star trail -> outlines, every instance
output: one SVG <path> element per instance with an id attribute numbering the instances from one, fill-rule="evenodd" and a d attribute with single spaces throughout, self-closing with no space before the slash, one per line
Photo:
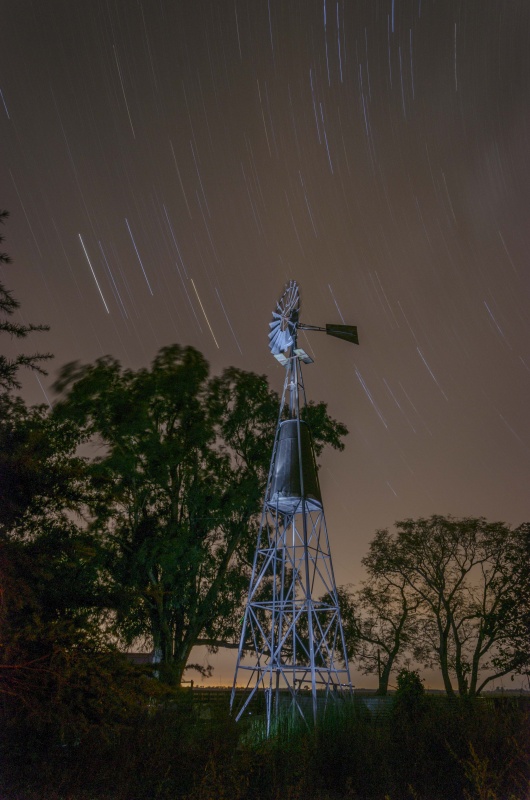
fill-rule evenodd
<path id="1" fill-rule="evenodd" d="M 302 291 L 302 323 L 353 323 L 359 328 L 359 348 L 309 331 L 302 344 L 316 360 L 303 371 L 308 397 L 327 401 L 330 412 L 350 428 L 345 452 L 323 454 L 320 475 L 338 584 L 361 580 L 361 560 L 375 531 L 403 518 L 434 514 L 476 515 L 517 525 L 529 519 L 530 409 L 530 5 L 524 0 L 123 0 L 20 0 L 3 9 L 0 84 L 0 206 L 9 210 L 4 247 L 15 263 L 2 267 L 2 279 L 20 301 L 23 320 L 51 325 L 50 333 L 31 336 L 26 347 L 55 353 L 48 378 L 25 375 L 23 395 L 31 403 L 53 402 L 54 370 L 70 360 L 89 362 L 109 353 L 131 368 L 147 365 L 162 345 L 191 344 L 206 354 L 214 372 L 231 365 L 265 374 L 280 391 L 284 372 L 268 352 L 267 333 L 272 310 L 287 280 L 297 279 Z"/>

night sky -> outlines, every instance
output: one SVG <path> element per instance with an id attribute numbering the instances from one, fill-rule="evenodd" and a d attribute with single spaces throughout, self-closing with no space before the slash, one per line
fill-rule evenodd
<path id="1" fill-rule="evenodd" d="M 109 353 L 131 368 L 149 364 L 159 348 L 174 342 L 193 345 L 207 356 L 214 372 L 231 365 L 265 374 L 280 391 L 284 372 L 267 350 L 268 322 L 285 282 L 295 278 L 301 286 L 303 323 L 347 322 L 359 326 L 360 347 L 315 333 L 300 336 L 300 343 L 316 360 L 303 371 L 309 398 L 322 399 L 350 431 L 345 451 L 322 456 L 321 482 L 338 584 L 361 580 L 361 560 L 376 529 L 404 518 L 435 514 L 476 515 L 517 525 L 528 519 L 530 467 L 530 226 L 530 3 L 522 0 L 19 0 L 2 6 L 0 61 L 0 206 L 12 213 L 2 232 L 14 265 L 2 267 L 2 278 L 22 304 L 20 321 L 50 324 L 51 332 L 32 336 L 25 348 L 55 353 L 48 378 L 25 377 L 23 394 L 29 402 L 54 402 L 50 386 L 59 367 L 69 360 L 90 361 Z M 213 681 L 231 680 L 232 658 L 222 657 Z"/>

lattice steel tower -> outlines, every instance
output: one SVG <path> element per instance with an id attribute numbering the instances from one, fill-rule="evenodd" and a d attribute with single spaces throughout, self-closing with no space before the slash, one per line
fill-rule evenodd
<path id="1" fill-rule="evenodd" d="M 297 344 L 297 330 L 316 330 L 358 344 L 357 330 L 354 326 L 328 325 L 324 328 L 299 323 L 300 301 L 298 285 L 290 280 L 279 300 L 270 325 L 269 344 L 272 353 L 286 370 L 276 432 L 242 630 L 231 699 L 231 708 L 239 720 L 257 693 L 264 692 L 266 702 L 267 734 L 273 718 L 289 710 L 305 719 L 316 718 L 319 709 L 331 699 L 351 694 L 352 688 L 325 518 L 310 430 L 303 418 L 306 401 L 301 364 L 313 362 Z"/>

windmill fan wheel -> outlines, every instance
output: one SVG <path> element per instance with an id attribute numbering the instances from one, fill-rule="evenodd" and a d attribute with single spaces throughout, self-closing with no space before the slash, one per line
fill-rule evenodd
<path id="1" fill-rule="evenodd" d="M 283 293 L 277 302 L 272 321 L 269 325 L 270 330 L 269 335 L 269 347 L 273 355 L 277 355 L 286 351 L 295 341 L 300 309 L 300 296 L 298 284 L 292 279 L 286 286 Z"/>

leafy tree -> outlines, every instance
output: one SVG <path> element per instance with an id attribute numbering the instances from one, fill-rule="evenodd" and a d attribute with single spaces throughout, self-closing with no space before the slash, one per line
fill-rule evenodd
<path id="1" fill-rule="evenodd" d="M 396 523 L 396 533 L 379 530 L 370 546 L 369 561 L 377 571 L 405 584 L 418 601 L 418 607 L 426 617 L 424 634 L 431 649 L 432 659 L 439 664 L 446 691 L 451 697 L 455 694 L 450 677 L 455 675 L 459 695 L 476 697 L 488 683 L 520 667 L 522 658 L 528 664 L 528 647 L 523 655 L 511 638 L 506 623 L 516 595 L 519 577 L 524 571 L 520 533 L 499 522 L 489 523 L 483 518 L 457 518 L 433 516 L 427 519 L 408 520 Z"/>
<path id="2" fill-rule="evenodd" d="M 151 679 L 134 669 L 110 642 L 103 623 L 109 606 L 117 604 L 109 586 L 102 582 L 103 552 L 88 531 L 80 515 L 91 494 L 84 459 L 75 455 L 80 442 L 78 426 L 50 415 L 44 406 L 29 408 L 11 391 L 20 387 L 17 377 L 18 368 L 25 366 L 43 373 L 40 362 L 52 356 L 39 354 L 10 359 L 0 354 L 0 745 L 4 774 L 8 760 L 17 772 L 17 752 L 26 768 L 28 755 L 33 760 L 39 748 L 75 740 L 93 727 L 109 730 L 121 725 L 129 714 L 157 691 Z M 48 330 L 46 326 L 20 325 L 9 319 L 20 305 L 0 281 L 0 310 L 7 318 L 0 320 L 0 331 L 22 339 L 34 331 Z M 0 264 L 10 263 L 9 256 L 0 252 Z M 6 218 L 8 212 L 0 212 L 0 222 Z"/>
<path id="3" fill-rule="evenodd" d="M 512 577 L 511 586 L 504 596 L 502 603 L 492 616 L 494 622 L 497 618 L 503 629 L 503 634 L 498 643 L 498 652 L 494 659 L 494 668 L 500 671 L 507 666 L 512 668 L 515 673 L 530 675 L 530 571 L 528 567 L 530 563 L 530 523 L 524 523 L 514 531 L 517 537 L 515 545 L 510 551 L 508 556 L 512 571 Z"/>
<path id="4" fill-rule="evenodd" d="M 20 536 L 35 535 L 46 528 L 51 519 L 64 516 L 65 511 L 80 511 L 87 490 L 85 460 L 75 455 L 79 443 L 78 428 L 67 421 L 62 421 L 50 415 L 47 406 L 27 408 L 20 398 L 5 397 L 2 407 L 3 414 L 0 423 L 0 534 L 17 529 Z"/>
<path id="5" fill-rule="evenodd" d="M 5 725 L 25 738 L 29 729 L 40 731 L 39 736 L 63 737 L 67 729 L 79 734 L 106 717 L 108 725 L 127 695 L 126 685 L 136 680 L 110 642 L 104 624 L 108 607 L 116 604 L 109 588 L 101 579 L 104 555 L 98 544 L 76 517 L 86 497 L 87 482 L 84 461 L 75 455 L 78 438 L 70 423 L 51 417 L 43 407 L 26 409 L 20 400 L 5 405 L 7 413 L 0 426 L 0 684 L 1 708 Z"/>
<path id="6" fill-rule="evenodd" d="M 356 644 L 356 658 L 363 674 L 378 674 L 378 695 L 385 696 L 388 691 L 389 682 L 392 671 L 407 659 L 424 660 L 424 641 L 422 637 L 422 622 L 418 608 L 421 602 L 417 595 L 410 589 L 404 576 L 379 571 L 377 561 L 372 558 L 372 553 L 361 562 L 367 569 L 369 577 L 350 599 L 354 610 L 354 625 L 352 631 Z"/>
<path id="7" fill-rule="evenodd" d="M 424 700 L 425 692 L 422 678 L 416 670 L 409 670 L 404 668 L 399 671 L 397 678 L 397 686 L 394 698 L 394 711 L 403 712 L 414 718 L 417 718 L 417 714 L 424 704 Z"/>
<path id="8" fill-rule="evenodd" d="M 40 363 L 50 358 L 51 354 L 20 355 L 12 359 L 0 353 L 0 532 L 10 529 L 23 514 L 36 496 L 57 494 L 59 450 L 54 453 L 57 435 L 52 446 L 44 429 L 46 425 L 46 415 L 43 408 L 27 409 L 22 400 L 12 395 L 12 390 L 21 387 L 16 375 L 20 367 L 27 367 L 46 375 Z M 26 338 L 31 332 L 48 330 L 48 326 L 22 325 L 10 319 L 20 305 L 0 280 L 0 316 L 0 333 L 6 333 L 17 338 Z M 12 263 L 9 255 L 0 251 L 0 265 Z M 8 215 L 8 211 L 0 211 L 0 223 L 3 224 Z M 60 482 L 65 489 L 64 475 Z M 5 237 L 0 236 L 0 244 Z"/>
<path id="9" fill-rule="evenodd" d="M 75 741 L 95 727 L 108 731 L 123 724 L 138 704 L 145 703 L 157 688 L 129 665 L 113 644 L 106 623 L 109 609 L 119 602 L 104 579 L 105 554 L 79 516 L 90 489 L 87 483 L 85 461 L 74 454 L 79 442 L 77 429 L 69 422 L 53 418 L 44 407 L 26 409 L 20 400 L 6 405 L 7 414 L 0 426 L 0 727 L 4 732 L 0 746 L 5 752 L 24 754 L 49 745 Z"/>
<path id="10" fill-rule="evenodd" d="M 20 384 L 17 378 L 17 373 L 20 367 L 27 367 L 41 373 L 46 374 L 39 362 L 53 357 L 49 354 L 19 355 L 12 360 L 0 353 L 0 401 L 7 391 L 14 388 L 20 388 Z M 25 325 L 13 322 L 10 318 L 21 305 L 5 287 L 4 283 L 0 280 L 0 313 L 6 317 L 0 320 L 0 332 L 7 333 L 16 338 L 25 338 L 32 332 L 49 330 L 47 326 Z M 11 263 L 10 257 L 5 252 L 0 252 L 0 265 Z M 2 224 L 9 214 L 6 210 L 0 210 L 0 220 Z M 4 237 L 0 235 L 0 243 L 4 242 Z"/>
<path id="11" fill-rule="evenodd" d="M 124 370 L 114 358 L 103 358 L 91 366 L 67 365 L 61 372 L 56 389 L 67 394 L 56 404 L 54 414 L 58 420 L 71 420 L 80 426 L 80 436 L 99 443 L 103 452 L 91 466 L 93 533 L 107 549 L 109 580 L 122 591 L 122 603 L 116 610 L 116 629 L 128 643 L 138 636 L 148 637 L 161 659 L 160 676 L 179 685 L 194 645 L 205 644 L 212 649 L 237 646 L 243 595 L 248 585 L 248 570 L 257 533 L 257 518 L 266 481 L 279 404 L 278 394 L 270 390 L 264 377 L 231 368 L 216 377 L 210 377 L 207 361 L 194 348 L 175 345 L 161 349 L 150 369 Z M 346 429 L 327 415 L 324 403 L 308 405 L 306 421 L 312 426 L 317 454 L 326 443 L 341 449 Z"/>
<path id="12" fill-rule="evenodd" d="M 157 685 L 148 675 L 130 665 L 111 643 L 93 612 L 99 595 L 94 591 L 96 567 L 93 546 L 87 535 L 81 537 L 74 525 L 66 525 L 48 531 L 34 540 L 24 540 L 14 537 L 0 539 L 0 740 L 4 762 L 8 758 L 17 769 L 17 753 L 23 760 L 29 756 L 33 759 L 48 748 L 77 742 L 93 729 L 106 736 L 126 724 L 139 707 L 146 706 L 151 697 L 160 695 Z"/>

